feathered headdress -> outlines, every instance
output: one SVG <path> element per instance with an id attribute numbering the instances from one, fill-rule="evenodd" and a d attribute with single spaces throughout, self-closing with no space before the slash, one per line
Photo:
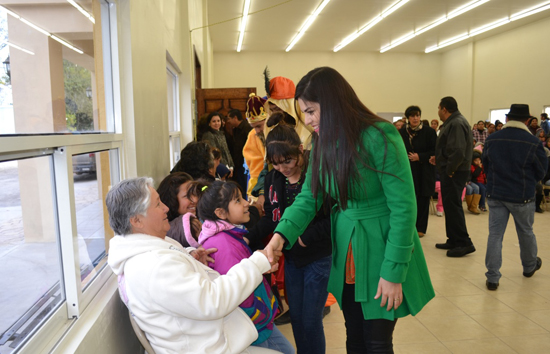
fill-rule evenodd
<path id="1" fill-rule="evenodd" d="M 267 97 L 270 97 L 271 93 L 270 92 L 270 80 L 269 76 L 270 74 L 268 68 L 268 66 L 266 66 L 263 73 L 264 75 L 264 83 Z"/>

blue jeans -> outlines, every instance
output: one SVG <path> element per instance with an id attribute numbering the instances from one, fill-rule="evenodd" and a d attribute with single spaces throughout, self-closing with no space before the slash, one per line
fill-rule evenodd
<path id="1" fill-rule="evenodd" d="M 536 266 L 537 251 L 537 243 L 532 227 L 534 220 L 535 206 L 535 202 L 525 203 L 513 203 L 496 200 L 488 198 L 487 200 L 489 208 L 489 232 L 486 257 L 485 261 L 487 269 L 486 275 L 488 282 L 497 283 L 501 277 L 500 269 L 502 264 L 502 243 L 505 230 L 509 219 L 511 213 L 516 227 L 520 249 L 520 256 L 522 263 L 524 272 L 530 272 L 534 270 Z"/>
<path id="2" fill-rule="evenodd" d="M 471 184 L 466 184 L 465 189 L 466 187 L 466 195 L 479 194 L 479 188 L 476 184 L 470 183 Z"/>
<path id="3" fill-rule="evenodd" d="M 288 298 L 292 329 L 298 353 L 325 353 L 326 346 L 322 319 L 323 310 L 325 306 L 328 294 L 327 290 L 328 280 L 331 268 L 332 256 L 327 256 L 300 268 L 296 267 L 291 257 L 285 258 L 285 284 Z"/>
<path id="4" fill-rule="evenodd" d="M 295 352 L 294 348 L 285 336 L 278 329 L 274 323 L 272 333 L 268 339 L 261 343 L 253 345 L 255 346 L 269 349 L 273 350 L 278 351 L 284 354 L 294 354 Z"/>
<path id="5" fill-rule="evenodd" d="M 474 184 L 478 186 L 479 188 L 479 194 L 481 195 L 479 203 L 479 206 L 485 208 L 486 194 L 486 185 L 482 183 L 476 182 L 472 182 L 472 184 Z"/>

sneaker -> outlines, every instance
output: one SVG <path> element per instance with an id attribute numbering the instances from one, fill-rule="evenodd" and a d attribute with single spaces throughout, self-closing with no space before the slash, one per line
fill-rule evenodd
<path id="1" fill-rule="evenodd" d="M 494 291 L 498 289 L 499 283 L 495 283 L 489 282 L 487 279 L 486 284 L 486 286 L 488 290 Z"/>
<path id="2" fill-rule="evenodd" d="M 534 270 L 530 272 L 525 272 L 522 274 L 526 277 L 532 277 L 536 271 L 540 269 L 542 264 L 542 261 L 540 257 L 537 257 L 536 264 L 536 266 Z"/>
<path id="3" fill-rule="evenodd" d="M 437 211 L 436 214 L 436 216 L 441 217 L 443 216 L 443 212 Z"/>
<path id="4" fill-rule="evenodd" d="M 460 247 L 456 247 L 447 251 L 447 257 L 462 257 L 468 254 L 472 253 L 476 251 L 474 245 L 470 245 L 468 246 Z"/>

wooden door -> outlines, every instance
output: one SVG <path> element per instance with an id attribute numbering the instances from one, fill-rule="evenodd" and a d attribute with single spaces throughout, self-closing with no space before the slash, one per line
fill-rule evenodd
<path id="1" fill-rule="evenodd" d="M 256 93 L 256 88 L 224 88 L 220 89 L 196 89 L 197 107 L 197 115 L 198 113 L 197 121 L 204 115 L 216 111 L 226 116 L 229 111 L 233 109 L 237 109 L 241 111 L 244 118 L 246 111 L 246 106 L 250 93 Z"/>

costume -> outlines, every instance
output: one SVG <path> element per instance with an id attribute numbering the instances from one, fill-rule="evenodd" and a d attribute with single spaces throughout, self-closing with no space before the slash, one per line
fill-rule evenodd
<path id="1" fill-rule="evenodd" d="M 524 274 L 533 271 L 537 266 L 537 243 L 532 227 L 534 219 L 535 207 L 535 184 L 543 178 L 547 171 L 548 161 L 542 145 L 538 138 L 530 134 L 528 129 L 522 121 L 509 120 L 502 130 L 496 132 L 487 139 L 482 157 L 485 170 L 487 174 L 487 194 L 489 209 L 489 232 L 486 257 L 487 281 L 498 285 L 501 276 L 500 269 L 502 262 L 502 242 L 510 212 L 513 216 L 517 231 Z M 515 114 L 529 116 L 527 105 L 512 105 L 509 115 Z"/>
<path id="2" fill-rule="evenodd" d="M 294 337 L 298 352 L 324 353 L 326 345 L 322 320 L 322 314 L 328 295 L 327 289 L 331 260 L 331 253 L 330 218 L 322 208 L 300 237 L 302 241 L 307 247 L 302 247 L 297 241 L 290 250 L 284 250 L 285 260 L 284 264 L 285 286 Z M 294 202 L 295 196 L 301 191 L 303 180 L 293 185 L 288 185 L 285 175 L 273 169 L 265 178 L 266 199 L 264 205 L 265 214 L 247 236 L 251 244 L 258 244 L 272 234 L 285 210 Z"/>
<path id="3" fill-rule="evenodd" d="M 257 182 L 264 165 L 265 155 L 265 135 L 261 132 L 264 142 L 258 137 L 255 130 L 251 130 L 243 150 L 243 155 L 250 171 L 250 178 L 248 186 L 247 194 L 250 195 Z M 266 120 L 268 116 L 265 109 L 266 100 L 251 93 L 247 105 L 246 117 L 249 123 L 251 124 L 259 123 Z"/>
<path id="4" fill-rule="evenodd" d="M 355 301 L 360 302 L 364 319 L 386 319 L 392 321 L 396 318 L 418 313 L 428 301 L 435 296 L 418 235 L 415 229 L 416 210 L 412 178 L 406 152 L 400 135 L 393 125 L 383 122 L 368 128 L 362 133 L 362 140 L 368 155 L 368 163 L 372 170 L 358 162 L 357 167 L 361 180 L 349 186 L 353 191 L 354 199 L 349 201 L 345 211 L 335 206 L 332 209 L 331 221 L 333 254 L 332 266 L 328 288 L 341 306 L 345 279 L 347 254 L 350 243 L 354 254 L 355 270 Z M 291 247 L 305 230 L 317 212 L 316 208 L 321 206 L 322 193 L 318 193 L 319 200 L 315 201 L 311 189 L 311 164 L 310 164 L 302 190 L 291 207 L 287 209 L 275 231 L 284 236 L 290 242 L 287 248 Z M 402 283 L 403 293 L 402 303 L 397 310 L 380 307 L 381 299 L 374 300 L 379 281 L 381 277 L 390 282 Z"/>
<path id="5" fill-rule="evenodd" d="M 197 261 L 177 242 L 169 238 L 162 239 L 157 237 L 141 234 L 131 234 L 123 236 L 116 236 L 110 240 L 109 264 L 121 283 L 121 295 L 139 326 L 145 333 L 156 353 L 241 353 L 259 336 L 251 320 L 237 305 L 246 299 L 263 279 L 262 274 L 271 268 L 267 258 L 258 252 L 236 265 L 224 276 Z"/>
<path id="6" fill-rule="evenodd" d="M 247 259 L 252 253 L 249 247 L 243 239 L 243 235 L 247 233 L 246 229 L 238 227 L 225 221 L 220 220 L 216 222 L 207 220 L 203 223 L 203 227 L 198 242 L 205 248 L 216 248 L 219 250 L 211 255 L 215 262 L 208 265 L 221 274 L 226 274 L 234 265 L 239 263 L 243 259 Z M 278 304 L 276 299 L 272 292 L 268 283 L 264 278 L 259 286 L 239 305 L 252 320 L 258 332 L 258 338 L 252 345 L 264 342 L 271 334 L 273 329 L 273 320 L 277 312 Z"/>
<path id="7" fill-rule="evenodd" d="M 404 142 L 407 153 L 418 153 L 419 161 L 409 161 L 413 179 L 417 204 L 417 213 L 416 228 L 419 233 L 426 233 L 428 223 L 430 199 L 435 190 L 435 166 L 428 162 L 430 157 L 435 155 L 435 147 L 437 136 L 434 129 L 427 127 L 423 127 L 421 123 L 414 129 L 410 128 L 409 124 L 405 124 L 400 131 L 401 136 Z"/>
<path id="8" fill-rule="evenodd" d="M 218 148 L 221 152 L 221 163 L 225 165 L 229 168 L 232 168 L 234 165 L 234 163 L 230 153 L 224 133 L 221 131 L 215 131 L 210 129 L 202 135 L 202 140 L 206 141 L 213 147 Z"/>
<path id="9" fill-rule="evenodd" d="M 458 110 L 451 114 L 441 126 L 439 135 L 436 142 L 436 165 L 440 175 L 441 181 L 441 185 L 442 199 L 445 212 L 445 222 L 447 241 L 450 247 L 467 247 L 473 245 L 467 230 L 465 220 L 461 197 L 464 187 L 469 178 L 473 149 L 473 139 L 471 130 L 468 122 Z"/>

